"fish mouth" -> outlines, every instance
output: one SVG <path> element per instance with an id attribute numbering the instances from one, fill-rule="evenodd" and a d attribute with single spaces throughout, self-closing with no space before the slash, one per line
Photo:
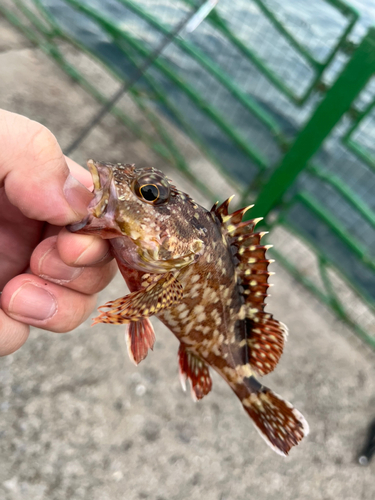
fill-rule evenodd
<path id="1" fill-rule="evenodd" d="M 123 235 L 115 223 L 115 213 L 117 201 L 116 192 L 114 185 L 112 169 L 106 164 L 89 160 L 87 164 L 93 180 L 93 197 L 88 206 L 89 215 L 80 221 L 67 226 L 68 230 L 73 233 L 88 234 L 99 234 L 105 238 L 113 238 Z"/>
<path id="2" fill-rule="evenodd" d="M 79 234 L 95 234 L 99 235 L 103 239 L 109 239 L 116 238 L 120 236 L 124 236 L 116 225 L 112 224 L 113 227 L 109 227 L 108 223 L 103 219 L 98 219 L 91 214 L 84 219 L 76 223 L 65 226 L 69 232 Z"/>
<path id="3" fill-rule="evenodd" d="M 94 188 L 93 192 L 94 196 L 89 205 L 88 208 L 90 214 L 97 218 L 101 218 L 108 211 L 110 200 L 112 198 L 112 206 L 116 199 L 116 193 L 113 184 L 113 171 L 109 166 L 92 160 L 88 160 L 87 164 L 93 180 Z"/>

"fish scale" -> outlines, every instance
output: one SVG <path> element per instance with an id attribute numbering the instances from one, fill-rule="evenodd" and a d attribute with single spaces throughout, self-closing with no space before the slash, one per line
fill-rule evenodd
<path id="1" fill-rule="evenodd" d="M 114 164 L 89 160 L 88 165 L 94 180 L 94 197 L 88 208 L 89 215 L 84 221 L 68 227 L 71 231 L 83 234 L 95 234 L 109 240 L 112 252 L 131 293 L 124 297 L 108 302 L 99 308 L 100 313 L 93 323 L 125 324 L 128 350 L 131 359 L 136 365 L 143 360 L 155 343 L 155 333 L 149 317 L 154 315 L 162 321 L 179 340 L 178 363 L 181 381 L 184 389 L 189 379 L 193 400 L 201 399 L 211 391 L 212 383 L 209 367 L 218 372 L 226 381 L 239 399 L 263 439 L 279 454 L 285 455 L 309 433 L 308 424 L 300 412 L 257 380 L 256 375 L 262 376 L 274 370 L 282 354 L 288 329 L 265 310 L 269 275 L 268 266 L 271 261 L 265 257 L 268 247 L 260 242 L 265 232 L 255 232 L 255 226 L 260 219 L 241 221 L 248 207 L 229 213 L 230 198 L 220 205 L 216 203 L 209 211 L 195 203 L 189 195 L 178 190 L 162 172 L 153 168 L 138 168 L 129 164 Z"/>

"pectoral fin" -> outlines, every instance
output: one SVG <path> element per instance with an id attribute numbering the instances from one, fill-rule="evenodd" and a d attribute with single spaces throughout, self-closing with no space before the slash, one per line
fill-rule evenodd
<path id="1" fill-rule="evenodd" d="M 134 292 L 122 298 L 108 302 L 99 308 L 100 315 L 94 319 L 93 325 L 100 323 L 122 324 L 127 323 L 151 316 L 180 302 L 183 297 L 183 289 L 181 285 L 172 273 L 167 273 L 161 277 L 157 282 L 151 282 L 146 288 Z M 104 312 L 102 309 L 108 309 Z"/>

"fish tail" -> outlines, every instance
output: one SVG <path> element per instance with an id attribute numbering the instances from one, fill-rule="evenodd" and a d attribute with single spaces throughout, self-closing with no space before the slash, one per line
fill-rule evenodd
<path id="1" fill-rule="evenodd" d="M 288 455 L 291 448 L 299 443 L 309 432 L 309 426 L 303 415 L 288 402 L 276 394 L 268 388 L 262 385 L 252 376 L 244 380 L 247 390 L 247 395 L 244 395 L 243 389 L 236 394 L 240 399 L 245 410 L 251 418 L 257 430 L 261 436 L 274 451 L 279 454 L 284 456 Z"/>

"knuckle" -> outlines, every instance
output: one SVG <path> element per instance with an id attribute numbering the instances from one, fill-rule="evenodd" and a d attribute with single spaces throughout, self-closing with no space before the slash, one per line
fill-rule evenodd
<path id="1" fill-rule="evenodd" d="M 48 128 L 41 124 L 30 120 L 28 133 L 29 139 L 28 144 L 25 144 L 28 152 L 28 156 L 31 156 L 32 164 L 39 169 L 48 164 L 49 169 L 54 169 L 54 167 L 61 169 L 61 160 L 63 156 L 61 149 L 56 138 Z"/>

